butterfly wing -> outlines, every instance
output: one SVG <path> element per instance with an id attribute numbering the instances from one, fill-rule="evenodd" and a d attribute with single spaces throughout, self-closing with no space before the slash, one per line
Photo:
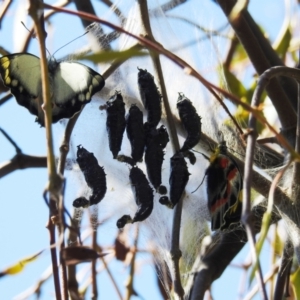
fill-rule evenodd
<path id="1" fill-rule="evenodd" d="M 11 89 L 11 92 L 15 97 L 19 105 L 26 107 L 31 113 L 37 116 L 43 113 L 40 108 L 42 102 L 39 96 L 41 91 L 41 83 L 40 60 L 39 58 L 35 56 L 30 54 L 17 53 L 15 54 L 8 55 L 0 58 L 0 73 L 2 78 L 5 85 Z"/>
<path id="2" fill-rule="evenodd" d="M 58 63 L 51 58 L 48 63 L 52 105 L 52 122 L 54 123 L 63 118 L 70 118 L 81 109 L 82 105 L 90 102 L 92 95 L 103 88 L 105 82 L 101 75 L 84 65 L 79 63 L 71 62 L 64 62 Z M 26 108 L 33 114 L 37 116 L 37 122 L 43 126 L 44 124 L 44 114 L 41 108 L 42 102 L 42 96 L 40 62 L 39 58 L 30 54 L 18 53 L 0 57 L 0 73 L 3 79 L 4 84 L 10 88 L 18 103 Z"/>
<path id="3" fill-rule="evenodd" d="M 74 62 L 60 62 L 62 63 L 53 62 L 50 64 L 56 64 L 55 69 L 49 66 L 49 70 L 53 70 L 51 75 L 52 85 L 52 100 L 54 105 L 53 116 L 53 121 L 54 123 L 63 118 L 70 118 L 81 109 L 83 105 L 91 101 L 91 97 L 97 92 L 101 90 L 104 86 L 105 82 L 102 76 L 88 67 L 82 64 Z"/>
<path id="4" fill-rule="evenodd" d="M 218 154 L 214 159 L 206 170 L 207 182 L 208 206 L 212 218 L 211 229 L 213 230 L 229 228 L 230 224 L 239 222 L 241 214 L 241 202 L 242 178 L 239 170 L 236 164 L 228 155 Z"/>
<path id="5" fill-rule="evenodd" d="M 53 93 L 55 97 L 54 102 L 59 106 L 75 106 L 75 102 L 81 105 L 90 102 L 92 95 L 101 90 L 104 86 L 104 80 L 101 75 L 94 71 L 90 68 L 82 64 L 75 62 L 60 62 L 53 75 Z"/>

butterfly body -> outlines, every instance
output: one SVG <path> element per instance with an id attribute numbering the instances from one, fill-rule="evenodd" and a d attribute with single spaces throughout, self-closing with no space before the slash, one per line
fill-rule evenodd
<path id="1" fill-rule="evenodd" d="M 48 61 L 48 75 L 50 87 L 50 94 L 52 105 L 52 122 L 54 123 L 63 118 L 69 118 L 79 111 L 83 105 L 91 101 L 92 96 L 103 88 L 105 83 L 101 75 L 85 65 L 75 62 L 57 62 L 52 56 Z M 5 85 L 11 89 L 11 92 L 15 97 L 19 105 L 26 107 L 31 113 L 37 116 L 37 122 L 43 126 L 44 124 L 44 113 L 41 108 L 42 103 L 43 105 L 40 60 L 37 56 L 26 53 L 18 53 L 0 57 L 0 73 Z"/>
<path id="2" fill-rule="evenodd" d="M 214 154 L 210 158 L 210 164 L 205 173 L 207 180 L 208 207 L 210 212 L 212 221 L 211 226 L 211 230 L 226 229 L 232 224 L 240 221 L 242 207 L 241 199 L 242 185 L 242 177 L 239 169 L 236 163 L 227 153 L 227 148 L 225 142 L 222 142 L 219 146 Z"/>

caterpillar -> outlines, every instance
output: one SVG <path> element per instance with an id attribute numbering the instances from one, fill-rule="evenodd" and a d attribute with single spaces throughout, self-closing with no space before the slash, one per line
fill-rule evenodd
<path id="1" fill-rule="evenodd" d="M 83 147 L 79 144 L 77 152 L 77 161 L 82 172 L 85 178 L 87 184 L 92 190 L 92 194 L 89 199 L 90 206 L 99 203 L 104 197 L 106 193 L 107 188 L 106 183 L 106 175 L 104 171 L 104 168 L 98 165 L 98 162 L 94 154 L 88 151 Z M 73 202 L 73 206 L 82 204 L 86 206 L 87 204 L 84 197 L 80 197 L 79 200 L 77 199 Z M 75 201 L 75 205 L 74 204 Z"/>
<path id="2" fill-rule="evenodd" d="M 131 155 L 132 159 L 136 162 L 141 161 L 143 157 L 145 144 L 145 134 L 143 124 L 143 114 L 141 110 L 134 104 L 130 107 L 126 120 L 126 127 L 127 135 L 131 145 Z"/>
<path id="3" fill-rule="evenodd" d="M 151 183 L 157 191 L 161 194 L 166 194 L 167 190 L 165 186 L 161 185 L 162 181 L 161 179 L 162 165 L 164 158 L 164 152 L 163 150 L 169 140 L 169 137 L 166 129 L 163 125 L 158 129 L 156 129 L 151 127 L 146 129 L 146 139 L 145 158 L 145 162 L 147 170 L 147 174 L 149 179 Z M 147 126 L 147 122 L 145 125 Z"/>
<path id="4" fill-rule="evenodd" d="M 207 179 L 207 186 L 208 206 L 211 216 L 211 229 L 213 230 L 229 228 L 231 224 L 237 223 L 240 221 L 242 210 L 242 175 L 234 159 L 228 156 L 226 142 L 222 141 L 218 146 L 214 154 L 209 159 L 210 163 L 205 172 L 205 176 Z"/>
<path id="5" fill-rule="evenodd" d="M 120 92 L 116 91 L 114 95 L 107 101 L 107 119 L 106 124 L 108 135 L 109 143 L 109 147 L 114 159 L 116 158 L 121 148 L 122 141 L 124 132 L 126 126 L 125 113 L 125 105 L 123 101 L 123 98 Z"/>
<path id="6" fill-rule="evenodd" d="M 161 204 L 166 205 L 171 208 L 175 208 L 174 207 L 179 201 L 183 193 L 187 183 L 189 179 L 189 174 L 186 162 L 185 161 L 184 156 L 182 152 L 177 152 L 171 157 L 170 161 L 171 169 L 169 178 L 170 190 L 170 199 L 166 196 L 161 197 L 159 201 Z"/>
<path id="7" fill-rule="evenodd" d="M 179 96 L 177 102 L 177 107 L 179 114 L 180 119 L 187 133 L 187 137 L 183 145 L 180 150 L 182 153 L 186 152 L 196 146 L 200 140 L 201 136 L 201 119 L 197 112 L 192 103 L 189 99 L 185 97 L 183 93 L 179 93 Z M 191 152 L 186 154 L 187 157 L 191 157 Z M 191 162 L 191 163 L 196 160 L 193 156 Z"/>
<path id="8" fill-rule="evenodd" d="M 161 103 L 161 96 L 158 91 L 157 87 L 155 84 L 153 76 L 146 70 L 141 69 L 137 69 L 139 70 L 138 75 L 138 85 L 142 101 L 148 113 L 147 120 L 149 124 L 153 127 L 156 127 L 160 121 L 162 112 Z"/>
<path id="9" fill-rule="evenodd" d="M 149 217 L 153 209 L 153 202 L 154 196 L 153 191 L 149 184 L 148 180 L 142 170 L 135 166 L 131 168 L 129 176 L 135 198 L 136 203 L 138 208 L 133 219 L 128 215 L 123 215 L 117 222 L 117 226 L 119 229 L 124 227 L 127 223 L 131 223 L 138 222 L 142 221 Z"/>

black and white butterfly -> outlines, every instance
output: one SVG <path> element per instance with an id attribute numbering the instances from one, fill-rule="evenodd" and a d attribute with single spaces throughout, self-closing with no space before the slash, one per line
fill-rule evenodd
<path id="1" fill-rule="evenodd" d="M 58 62 L 51 56 L 48 62 L 49 77 L 52 106 L 52 122 L 54 123 L 63 118 L 69 118 L 79 111 L 83 105 L 91 101 L 91 97 L 97 92 L 101 90 L 104 86 L 105 82 L 102 76 L 90 68 L 78 62 Z M 44 113 L 41 107 L 43 102 L 42 95 L 40 60 L 37 56 L 26 53 L 18 53 L 0 57 L 0 71 L 4 84 L 11 89 L 11 92 L 15 97 L 19 105 L 26 107 L 31 113 L 37 116 L 36 121 L 43 126 L 44 124 Z"/>

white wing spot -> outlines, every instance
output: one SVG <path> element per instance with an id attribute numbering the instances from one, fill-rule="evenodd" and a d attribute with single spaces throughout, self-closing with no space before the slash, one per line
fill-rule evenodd
<path id="1" fill-rule="evenodd" d="M 22 93 L 24 89 L 23 86 L 20 85 L 19 88 L 19 92 Z"/>
<path id="2" fill-rule="evenodd" d="M 99 79 L 98 81 L 99 76 L 95 76 L 94 78 L 93 76 L 92 85 L 94 86 L 98 86 L 99 84 Z"/>
<path id="3" fill-rule="evenodd" d="M 85 98 L 84 94 L 79 94 L 78 96 L 78 100 L 83 101 L 85 100 Z"/>
<path id="4" fill-rule="evenodd" d="M 85 100 L 90 100 L 91 96 L 92 95 L 88 92 L 87 91 L 85 98 L 87 99 Z"/>
<path id="5" fill-rule="evenodd" d="M 17 87 L 18 85 L 18 80 L 14 79 L 11 81 L 11 84 L 13 87 Z"/>

